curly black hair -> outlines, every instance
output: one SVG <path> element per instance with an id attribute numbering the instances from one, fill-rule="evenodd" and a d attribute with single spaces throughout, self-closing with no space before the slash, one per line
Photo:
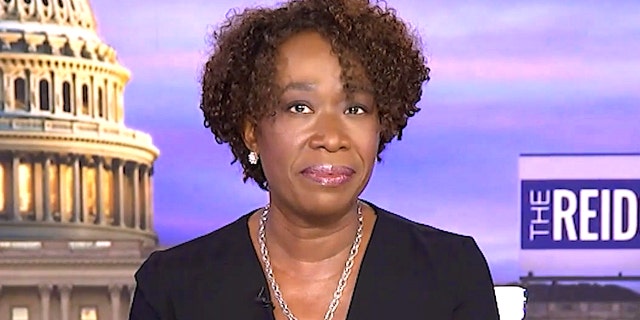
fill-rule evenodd
<path id="1" fill-rule="evenodd" d="M 372 86 L 382 128 L 377 160 L 387 144 L 395 137 L 400 140 L 408 119 L 421 109 L 416 105 L 421 98 L 423 83 L 428 82 L 430 70 L 422 53 L 419 38 L 396 14 L 395 10 L 380 2 L 372 4 L 367 0 L 294 0 L 275 8 L 253 8 L 228 15 L 226 20 L 212 35 L 212 52 L 203 69 L 200 108 L 204 115 L 204 126 L 210 129 L 219 144 L 228 143 L 234 157 L 232 164 L 239 160 L 244 170 L 244 182 L 251 178 L 264 190 L 268 189 L 267 182 L 261 166 L 250 164 L 247 159 L 249 152 L 243 140 L 243 129 L 246 122 L 255 124 L 272 111 L 278 100 L 280 90 L 273 81 L 276 69 L 275 62 L 277 49 L 282 42 L 296 33 L 312 30 L 318 32 L 330 42 L 342 68 L 342 78 L 346 92 L 355 90 L 354 68 L 361 68 Z"/>

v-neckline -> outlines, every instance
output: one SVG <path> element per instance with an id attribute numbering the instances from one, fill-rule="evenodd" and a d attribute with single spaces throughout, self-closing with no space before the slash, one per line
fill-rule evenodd
<path id="1" fill-rule="evenodd" d="M 371 278 L 372 264 L 369 260 L 371 260 L 371 248 L 375 248 L 378 246 L 374 242 L 378 242 L 380 237 L 375 234 L 380 233 L 379 220 L 382 216 L 378 207 L 367 201 L 359 200 L 371 207 L 376 218 L 374 222 L 369 240 L 365 248 L 360 266 L 356 276 L 352 296 L 347 311 L 345 320 L 351 319 L 358 311 L 353 308 L 354 301 L 358 301 L 361 293 L 358 289 L 362 287 L 361 280 Z M 254 247 L 251 235 L 251 231 L 249 225 L 249 221 L 252 216 L 260 211 L 260 207 L 246 215 L 243 223 L 245 227 L 244 238 L 245 245 L 248 245 L 253 255 L 250 268 L 254 272 L 260 272 L 262 284 L 266 292 L 270 292 L 270 285 L 268 282 L 258 253 Z M 270 309 L 271 319 L 275 319 L 274 307 Z"/>

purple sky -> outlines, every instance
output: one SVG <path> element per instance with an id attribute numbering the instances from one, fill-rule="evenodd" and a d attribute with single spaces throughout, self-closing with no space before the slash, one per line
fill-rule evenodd
<path id="1" fill-rule="evenodd" d="M 481 5 L 466 1 L 432 1 L 388 0 L 389 4 L 421 33 L 432 72 L 432 80 L 427 86 L 421 104 L 423 111 L 411 120 L 402 142 L 394 141 L 383 154 L 384 162 L 378 166 L 364 197 L 383 207 L 412 219 L 455 232 L 474 236 L 488 258 L 496 282 L 514 281 L 518 278 L 519 225 L 517 161 L 519 153 L 548 152 L 639 152 L 640 130 L 636 119 L 640 119 L 640 1 L 603 2 L 599 1 L 482 1 Z M 231 155 L 226 146 L 218 146 L 202 123 L 199 102 L 199 70 L 208 49 L 207 37 L 212 27 L 219 23 L 229 9 L 257 5 L 271 5 L 274 1 L 146 0 L 92 1 L 101 37 L 118 51 L 120 62 L 132 71 L 132 79 L 126 89 L 126 121 L 128 126 L 150 132 L 161 151 L 155 178 L 155 226 L 163 245 L 173 245 L 214 230 L 265 203 L 266 195 L 253 184 L 242 184 L 239 166 L 230 166 Z"/>

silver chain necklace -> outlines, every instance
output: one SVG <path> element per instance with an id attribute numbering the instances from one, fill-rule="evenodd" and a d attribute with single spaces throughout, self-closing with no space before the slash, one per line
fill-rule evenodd
<path id="1" fill-rule="evenodd" d="M 346 263 L 337 287 L 333 295 L 333 298 L 324 317 L 324 320 L 330 320 L 332 319 L 340 301 L 343 291 L 346 286 L 349 277 L 361 242 L 363 226 L 363 216 L 360 201 L 357 205 L 358 222 L 359 224 L 354 241 L 351 247 L 350 253 Z M 266 276 L 275 295 L 277 301 L 284 314 L 288 320 L 298 320 L 290 310 L 285 302 L 279 287 L 274 276 L 266 245 L 266 236 L 265 227 L 268 216 L 269 208 L 268 204 L 264 209 L 261 218 L 259 222 L 258 239 L 265 268 Z"/>

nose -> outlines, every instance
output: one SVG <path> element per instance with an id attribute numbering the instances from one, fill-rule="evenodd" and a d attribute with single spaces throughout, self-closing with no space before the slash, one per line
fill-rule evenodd
<path id="1" fill-rule="evenodd" d="M 348 150 L 351 146 L 350 136 L 343 120 L 340 115 L 332 114 L 317 114 L 313 128 L 314 132 L 309 142 L 310 147 L 314 149 L 324 149 L 329 152 L 336 152 L 342 150 Z"/>

